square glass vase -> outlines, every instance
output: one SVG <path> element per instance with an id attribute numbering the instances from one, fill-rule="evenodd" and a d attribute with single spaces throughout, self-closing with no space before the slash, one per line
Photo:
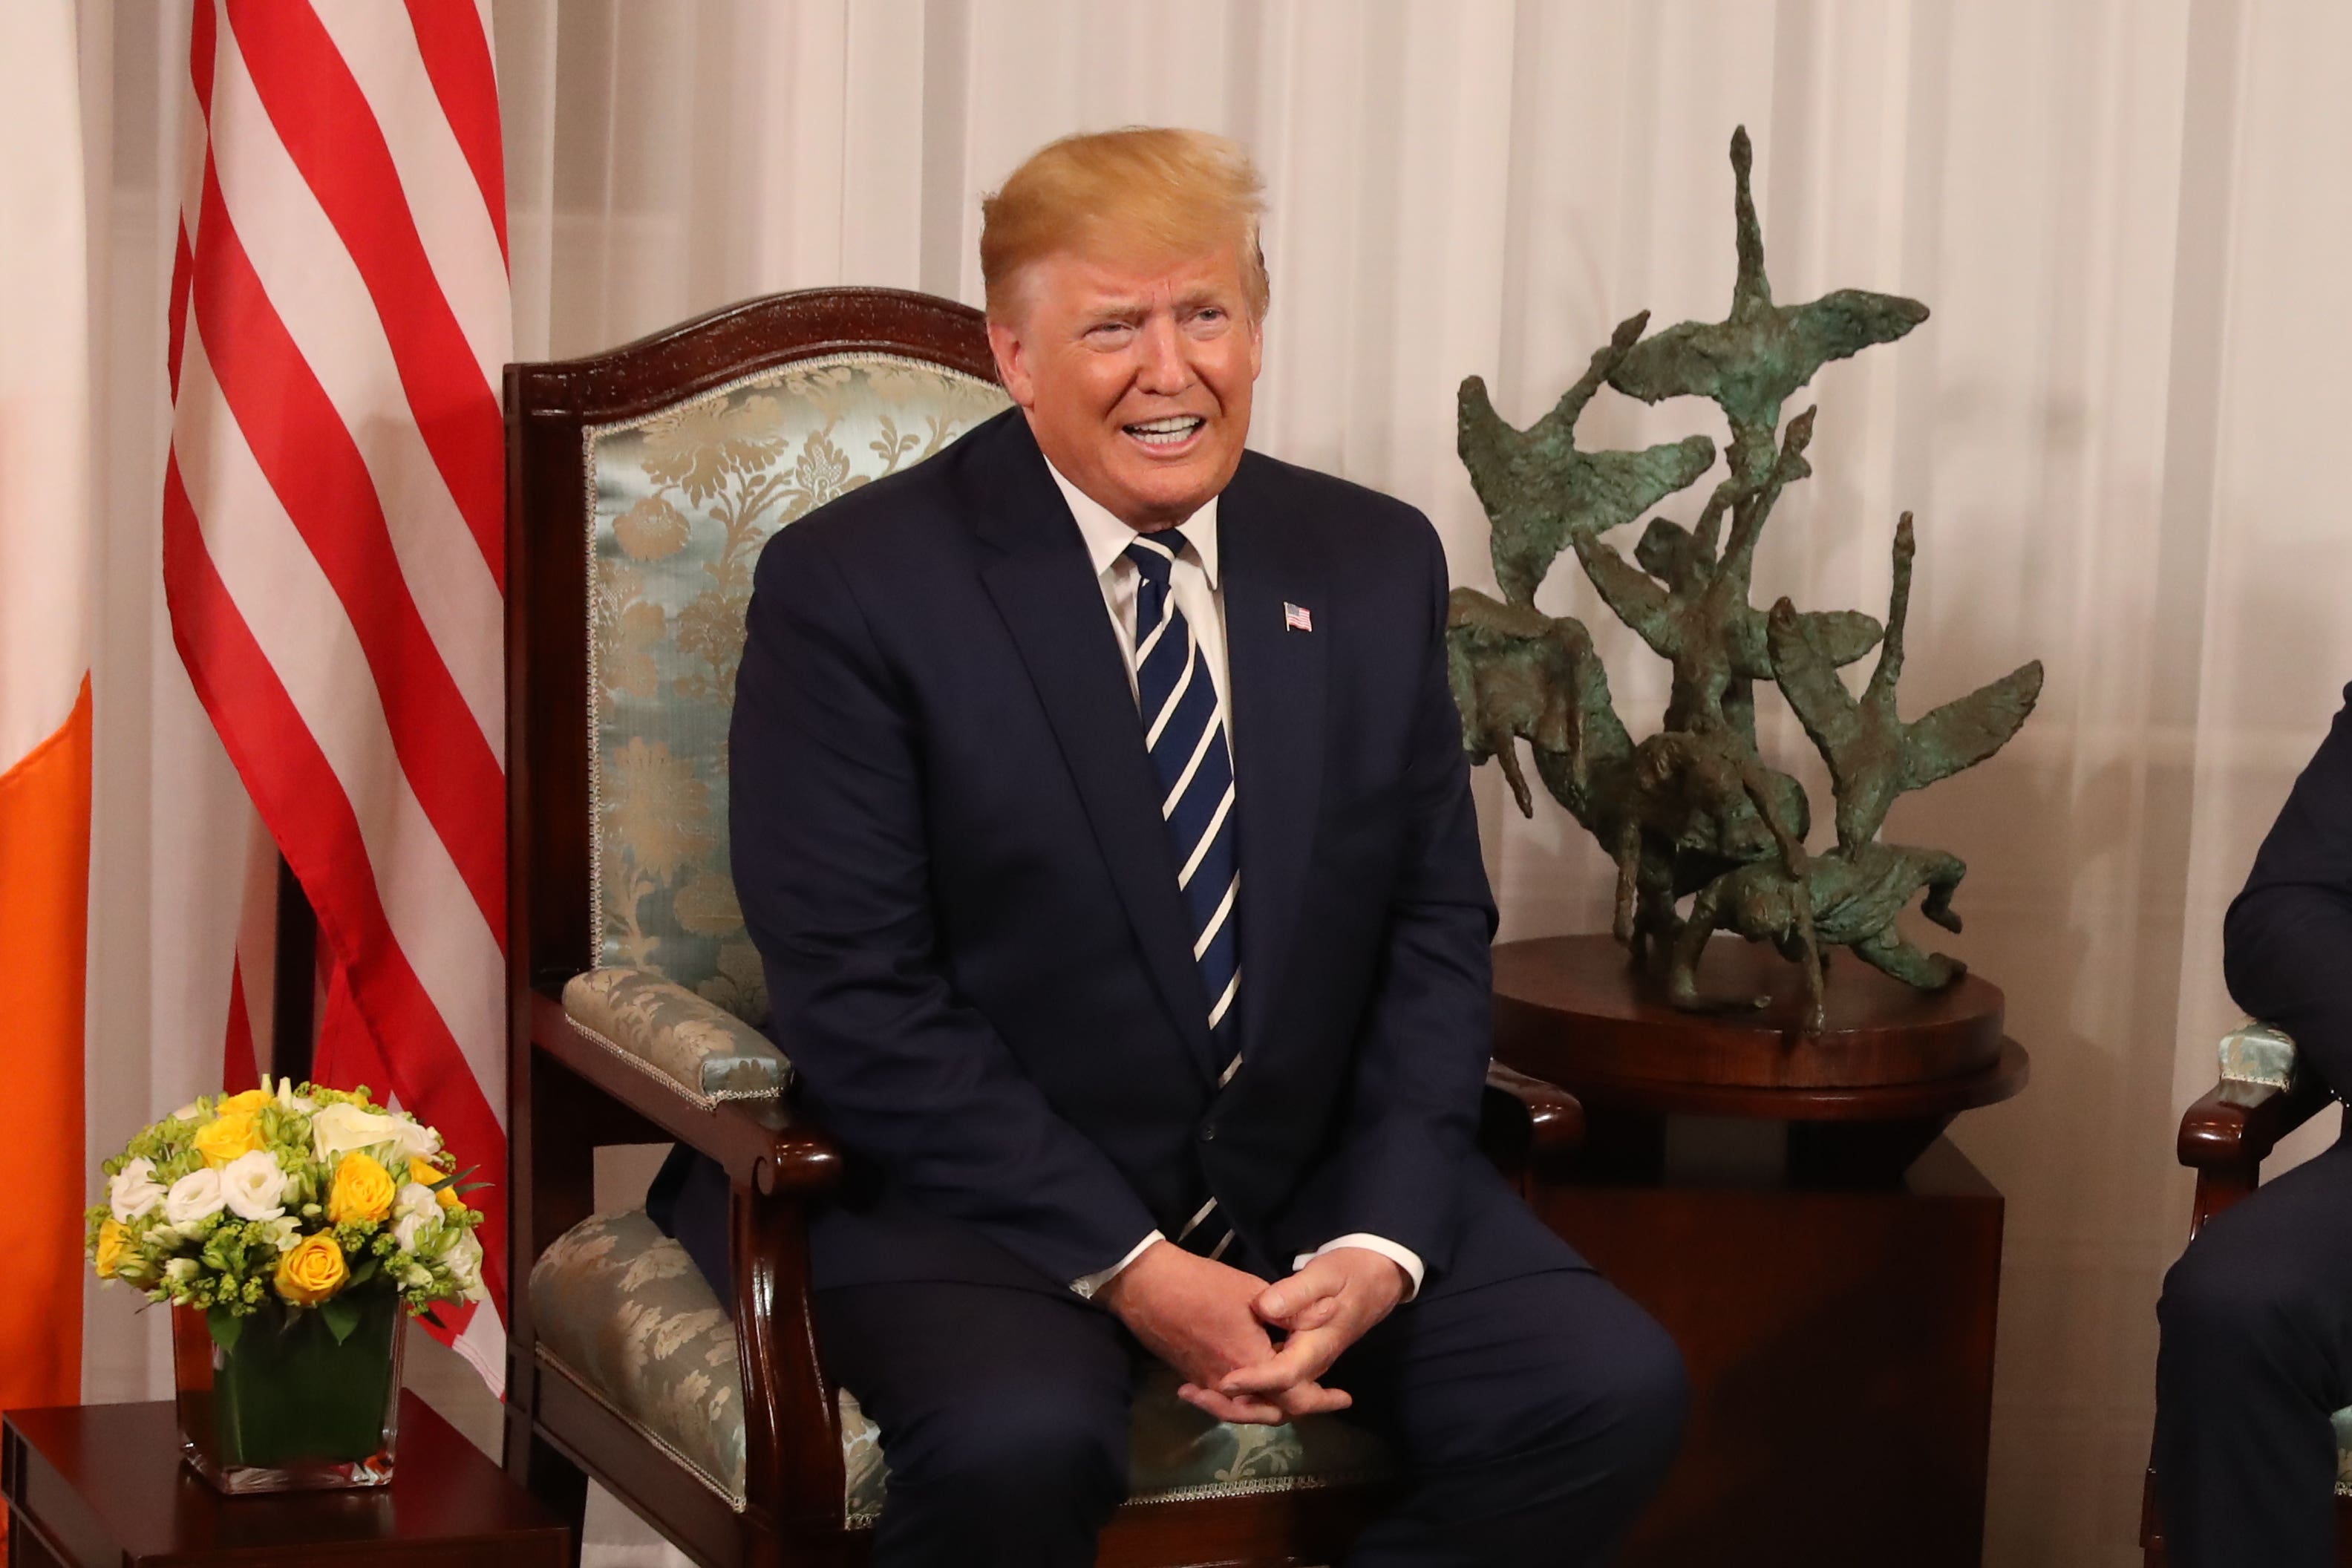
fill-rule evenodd
<path id="1" fill-rule="evenodd" d="M 176 1403 L 184 1457 L 190 1467 L 218 1490 L 231 1494 L 378 1487 L 393 1480 L 405 1314 L 391 1289 L 355 1290 L 348 1300 L 360 1310 L 356 1326 L 339 1342 L 319 1310 L 288 1309 L 273 1300 L 242 1321 L 230 1346 L 223 1348 L 201 1309 L 173 1307 Z"/>

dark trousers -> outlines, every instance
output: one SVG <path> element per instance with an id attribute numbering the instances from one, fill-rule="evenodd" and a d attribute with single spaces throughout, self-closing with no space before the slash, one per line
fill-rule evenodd
<path id="1" fill-rule="evenodd" d="M 2156 1467 L 2163 1527 L 2171 1562 L 2179 1568 L 2327 1568 L 2336 1561 L 2334 1489 L 2337 1459 L 2330 1413 L 2352 1404 L 2352 1153 L 2350 1140 L 2272 1182 L 2208 1224 L 2167 1276 L 2160 1305 Z"/>
<path id="2" fill-rule="evenodd" d="M 1511 1568 L 1601 1563 L 1663 1479 L 1678 1440 L 1686 1398 L 1680 1356 L 1654 1321 L 1588 1268 L 1570 1265 L 1449 1289 L 1436 1280 L 1344 1355 L 1328 1380 L 1356 1396 L 1349 1418 L 1371 1423 L 1404 1459 L 1408 1475 L 1394 1504 L 1346 1557 L 1347 1568 Z M 1068 1294 L 984 1285 L 914 1283 L 845 1287 L 816 1292 L 819 1341 L 830 1370 L 881 1426 L 891 1477 L 872 1558 L 877 1568 L 1086 1565 L 1094 1562 L 1096 1536 L 1126 1490 L 1129 1394 L 1139 1347 L 1108 1312 Z"/>

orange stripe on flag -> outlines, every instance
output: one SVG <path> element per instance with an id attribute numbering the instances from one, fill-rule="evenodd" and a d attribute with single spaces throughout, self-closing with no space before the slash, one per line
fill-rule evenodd
<path id="1" fill-rule="evenodd" d="M 79 1399 L 84 1211 L 92 1195 L 84 1163 L 83 1045 L 91 740 L 91 689 L 87 676 L 66 723 L 0 778 L 0 952 L 8 953 L 13 974 L 8 999 L 10 1121 L 40 1135 L 0 1140 L 0 1259 L 5 1259 L 8 1284 L 0 1292 L 0 1408 L 76 1403 Z"/>

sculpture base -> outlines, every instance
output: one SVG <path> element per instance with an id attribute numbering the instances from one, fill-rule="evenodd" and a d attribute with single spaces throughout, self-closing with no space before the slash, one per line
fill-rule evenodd
<path id="1" fill-rule="evenodd" d="M 1997 1065 L 2002 1038 L 2003 998 L 2000 989 L 1972 974 L 1937 993 L 1923 993 L 1876 971 L 1844 951 L 1834 951 L 1825 987 L 1826 1026 L 1819 1034 L 1805 1031 L 1802 975 L 1770 948 L 1720 935 L 1709 942 L 1697 971 L 1706 1012 L 1679 1010 L 1667 1001 L 1657 977 L 1638 968 L 1628 950 L 1604 934 L 1508 942 L 1494 949 L 1497 1055 L 1512 1065 L 1580 1092 L 1598 1081 L 1742 1089 L 1858 1089 L 1966 1079 Z"/>

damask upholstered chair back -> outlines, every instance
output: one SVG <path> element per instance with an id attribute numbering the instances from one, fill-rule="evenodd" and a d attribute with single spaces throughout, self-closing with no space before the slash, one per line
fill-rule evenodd
<path id="1" fill-rule="evenodd" d="M 846 491 L 921 461 L 1007 404 L 1000 387 L 965 371 L 876 350 L 842 350 L 772 364 L 645 414 L 586 426 L 583 444 L 591 484 L 583 534 L 592 568 L 586 691 L 597 966 L 650 973 L 689 990 L 755 1026 L 766 1020 L 764 985 L 729 874 L 726 738 L 755 558 L 771 534 Z"/>

